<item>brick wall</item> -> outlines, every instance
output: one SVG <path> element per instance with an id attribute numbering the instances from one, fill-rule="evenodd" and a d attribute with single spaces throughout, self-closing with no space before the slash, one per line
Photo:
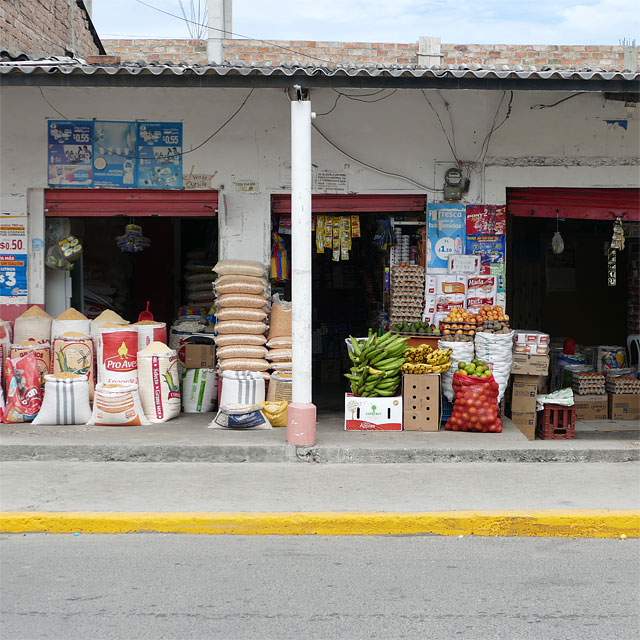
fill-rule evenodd
<path id="1" fill-rule="evenodd" d="M 34 58 L 65 55 L 65 50 L 73 52 L 76 56 L 84 58 L 91 55 L 97 55 L 99 50 L 89 29 L 86 13 L 80 8 L 75 0 L 1 0 L 0 5 L 0 49 L 8 51 L 13 54 L 25 53 Z"/>
<path id="2" fill-rule="evenodd" d="M 348 66 L 385 65 L 413 66 L 418 64 L 418 43 L 381 43 L 305 41 L 274 41 L 275 47 L 256 40 L 224 40 L 225 58 L 229 63 L 237 65 L 273 65 L 310 64 L 323 66 L 327 64 Z M 461 64 L 502 67 L 527 66 L 582 69 L 586 67 L 616 70 L 623 69 L 623 46 L 507 45 L 465 45 L 441 44 L 441 64 L 457 66 Z M 123 60 L 169 61 L 206 64 L 206 41 L 202 40 L 102 40 L 107 53 L 121 56 Z M 304 52 L 308 56 L 303 56 L 295 52 Z"/>

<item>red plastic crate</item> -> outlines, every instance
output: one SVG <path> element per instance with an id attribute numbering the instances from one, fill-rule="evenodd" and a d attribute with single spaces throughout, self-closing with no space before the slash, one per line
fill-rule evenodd
<path id="1" fill-rule="evenodd" d="M 542 439 L 575 439 L 575 406 L 568 407 L 560 405 L 550 404 L 545 404 L 543 411 L 538 413 L 537 436 Z"/>

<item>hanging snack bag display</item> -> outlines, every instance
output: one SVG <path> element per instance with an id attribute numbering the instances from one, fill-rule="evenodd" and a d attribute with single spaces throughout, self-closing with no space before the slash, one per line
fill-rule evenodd
<path id="1" fill-rule="evenodd" d="M 31 422 L 39 412 L 42 401 L 42 391 L 40 383 L 40 375 L 36 358 L 32 352 L 23 357 L 15 359 L 8 358 L 5 363 L 6 399 L 2 419 L 4 423 L 16 423 Z"/>

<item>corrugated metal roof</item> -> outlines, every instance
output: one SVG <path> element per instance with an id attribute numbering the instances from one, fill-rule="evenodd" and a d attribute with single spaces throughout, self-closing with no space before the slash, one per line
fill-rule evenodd
<path id="1" fill-rule="evenodd" d="M 17 59 L 0 61 L 0 73 L 5 78 L 11 76 L 44 76 L 86 77 L 77 84 L 89 84 L 85 81 L 91 78 L 97 81 L 102 75 L 112 79 L 120 77 L 152 77 L 165 76 L 174 80 L 165 84 L 181 85 L 179 78 L 194 78 L 215 80 L 234 79 L 233 85 L 238 86 L 246 79 L 246 86 L 251 86 L 256 80 L 260 86 L 276 85 L 273 81 L 300 78 L 306 86 L 329 86 L 340 81 L 351 85 L 355 79 L 359 79 L 362 86 L 370 86 L 379 80 L 383 85 L 395 81 L 405 81 L 400 86 L 424 86 L 421 81 L 429 81 L 433 84 L 448 81 L 461 88 L 465 88 L 466 81 L 483 81 L 487 83 L 510 81 L 517 87 L 517 82 L 538 81 L 545 83 L 577 83 L 583 85 L 594 82 L 617 83 L 626 85 L 625 90 L 630 90 L 629 83 L 640 79 L 640 72 L 627 70 L 526 68 L 520 67 L 482 68 L 478 65 L 442 66 L 361 66 L 357 67 L 308 65 L 250 66 L 228 65 L 208 66 L 178 62 L 123 61 L 118 65 L 89 64 L 83 60 L 59 57 L 37 60 Z M 225 84 L 215 81 L 211 84 Z"/>

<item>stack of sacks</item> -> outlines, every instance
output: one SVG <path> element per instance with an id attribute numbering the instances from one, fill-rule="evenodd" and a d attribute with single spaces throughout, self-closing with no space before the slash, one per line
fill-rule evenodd
<path id="1" fill-rule="evenodd" d="M 292 303 L 280 300 L 278 294 L 275 294 L 270 316 L 270 325 L 267 346 L 269 349 L 266 356 L 270 363 L 270 367 L 274 372 L 283 373 L 292 373 Z"/>
<path id="2" fill-rule="evenodd" d="M 194 251 L 187 254 L 188 261 L 185 266 L 185 281 L 187 293 L 187 300 L 188 306 L 204 306 L 208 308 L 211 306 L 214 300 L 213 285 L 214 276 L 212 266 L 204 261 L 205 255 L 205 251 Z"/>
<path id="3" fill-rule="evenodd" d="M 225 260 L 217 263 L 214 269 L 218 276 L 214 283 L 216 295 L 216 342 L 220 371 L 248 371 L 261 372 L 266 379 L 269 364 L 265 358 L 267 354 L 265 333 L 267 329 L 266 323 L 270 288 L 266 275 L 266 267 L 262 263 L 251 261 Z"/>

